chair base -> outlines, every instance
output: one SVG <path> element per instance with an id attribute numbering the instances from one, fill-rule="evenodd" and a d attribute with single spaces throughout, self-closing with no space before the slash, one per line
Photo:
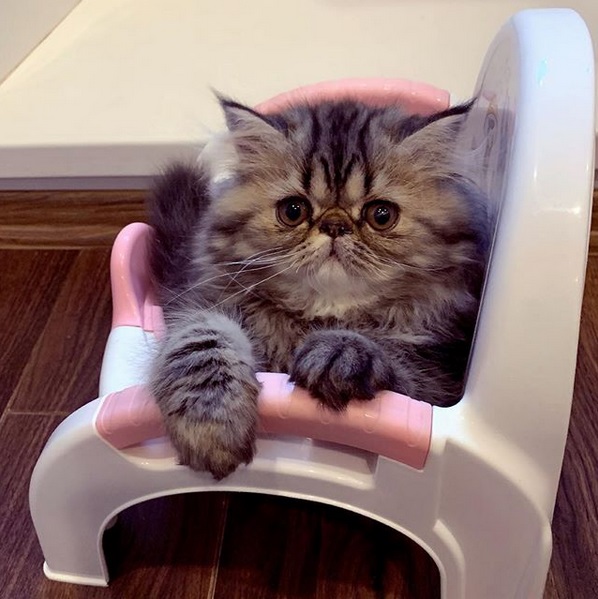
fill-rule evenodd
<path id="1" fill-rule="evenodd" d="M 148 499 L 179 493 L 221 491 L 264 493 L 320 502 L 346 509 L 376 520 L 410 537 L 428 551 L 440 570 L 442 599 L 479 599 L 483 597 L 520 598 L 541 597 L 551 553 L 551 531 L 549 519 L 520 486 L 518 481 L 477 455 L 472 447 L 443 438 L 445 412 L 436 419 L 436 437 L 425 469 L 419 470 L 368 452 L 291 437 L 260 437 L 254 462 L 218 483 L 208 474 L 195 472 L 176 463 L 171 445 L 165 440 L 118 451 L 99 437 L 93 423 L 101 400 L 94 400 L 67 418 L 55 431 L 44 450 L 33 473 L 30 494 L 31 513 L 46 561 L 43 569 L 48 579 L 92 586 L 107 586 L 109 575 L 102 547 L 103 534 L 120 511 Z"/>

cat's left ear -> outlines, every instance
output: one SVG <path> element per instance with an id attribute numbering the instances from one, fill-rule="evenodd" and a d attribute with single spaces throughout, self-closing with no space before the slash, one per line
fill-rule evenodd
<path id="1" fill-rule="evenodd" d="M 413 136 L 417 138 L 421 137 L 434 138 L 448 142 L 454 141 L 462 127 L 475 101 L 475 99 L 463 104 L 457 105 L 431 115 L 425 116 L 416 115 L 408 117 L 402 121 L 399 128 L 395 130 L 395 134 L 401 141 Z"/>
<path id="2" fill-rule="evenodd" d="M 428 116 L 417 116 L 409 117 L 397 125 L 394 138 L 391 132 L 391 137 L 396 149 L 406 161 L 422 172 L 433 172 L 440 176 L 451 178 L 456 173 L 466 174 L 474 171 L 477 163 L 470 154 L 464 151 L 461 142 L 461 133 L 464 129 L 469 114 L 475 101 L 471 101 Z"/>

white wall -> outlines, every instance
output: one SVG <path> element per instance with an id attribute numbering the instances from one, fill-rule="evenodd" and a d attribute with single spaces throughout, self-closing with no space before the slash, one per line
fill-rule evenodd
<path id="1" fill-rule="evenodd" d="M 542 0 L 211 0 L 84 0 L 0 87 L 0 178 L 97 176 L 143 176 L 153 171 L 169 155 L 186 150 L 205 135 L 206 128 L 219 127 L 222 119 L 209 89 L 210 85 L 251 104 L 295 86 L 319 80 L 343 77 L 387 76 L 422 80 L 448 89 L 462 99 L 471 93 L 486 50 L 499 27 L 517 10 L 532 7 L 559 7 L 563 2 Z M 567 4 L 580 12 L 593 31 L 595 47 L 598 39 L 598 0 L 572 0 Z"/>
<path id="2" fill-rule="evenodd" d="M 80 0 L 0 0 L 0 82 L 52 31 Z"/>

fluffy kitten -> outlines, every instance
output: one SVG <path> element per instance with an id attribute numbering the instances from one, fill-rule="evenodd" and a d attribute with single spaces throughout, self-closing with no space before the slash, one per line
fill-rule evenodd
<path id="1" fill-rule="evenodd" d="M 155 361 L 150 384 L 181 462 L 197 470 L 209 470 L 218 480 L 253 458 L 259 387 L 254 375 L 256 370 L 284 371 L 329 409 L 342 410 L 350 399 L 370 400 L 379 390 L 390 389 L 443 407 L 459 400 L 479 302 L 487 245 L 486 204 L 457 158 L 455 140 L 471 104 L 460 106 L 426 117 L 405 115 L 398 107 L 372 108 L 351 100 L 299 106 L 277 114 L 263 115 L 233 101 L 221 99 L 229 131 L 208 143 L 197 166 L 174 165 L 157 182 L 147 208 L 155 231 L 152 265 L 167 324 L 167 334 Z"/>

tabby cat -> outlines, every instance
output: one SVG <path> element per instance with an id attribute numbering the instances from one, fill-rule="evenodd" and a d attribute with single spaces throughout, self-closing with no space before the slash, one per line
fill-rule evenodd
<path id="1" fill-rule="evenodd" d="M 206 144 L 196 165 L 173 164 L 157 181 L 148 203 L 149 218 L 155 232 L 151 263 L 166 322 L 166 334 L 152 366 L 151 385 L 181 463 L 221 479 L 252 459 L 255 447 L 258 393 L 261 389 L 254 372 L 262 370 L 288 372 L 295 383 L 306 389 L 327 409 L 341 411 L 351 399 L 366 401 L 385 388 L 441 406 L 453 405 L 460 398 L 478 307 L 488 244 L 487 202 L 470 178 L 467 157 L 457 150 L 457 138 L 472 104 L 457 106 L 430 116 L 407 115 L 398 107 L 373 107 L 351 100 L 299 105 L 275 114 L 263 114 L 229 99 L 220 98 L 228 129 Z"/>

